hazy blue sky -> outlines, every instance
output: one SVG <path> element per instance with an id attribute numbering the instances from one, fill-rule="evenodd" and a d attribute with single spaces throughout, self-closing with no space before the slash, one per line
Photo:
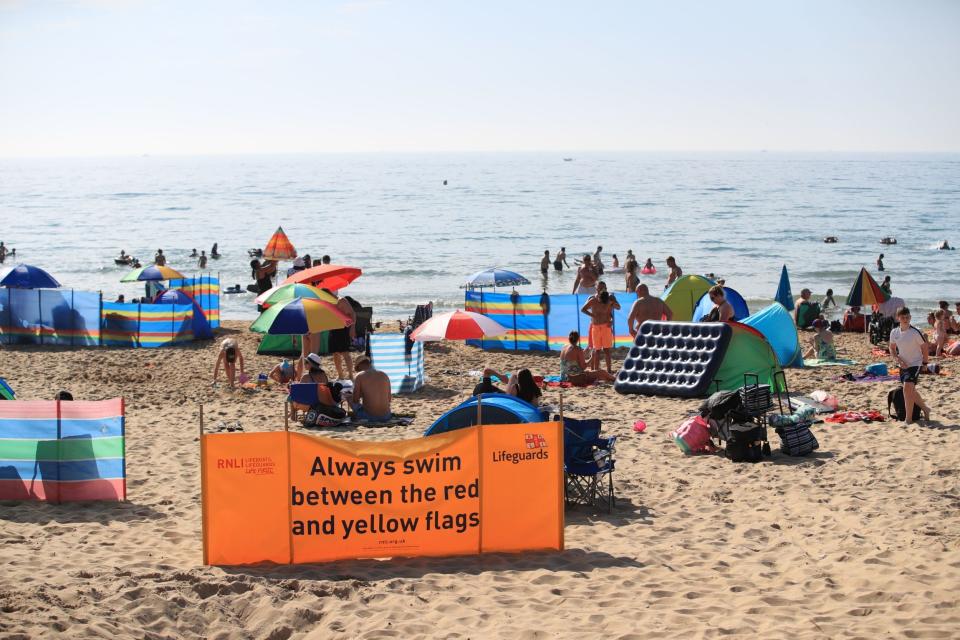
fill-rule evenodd
<path id="1" fill-rule="evenodd" d="M 511 150 L 843 150 L 960 151 L 960 0 L 637 1 L 273 0 L 0 0 L 0 156 L 333 151 Z"/>

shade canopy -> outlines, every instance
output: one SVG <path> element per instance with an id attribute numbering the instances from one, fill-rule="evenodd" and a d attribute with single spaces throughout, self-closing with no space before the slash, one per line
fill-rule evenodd
<path id="1" fill-rule="evenodd" d="M 44 288 L 60 288 L 60 283 L 47 272 L 41 268 L 25 264 L 17 264 L 0 282 L 0 286 L 15 288 L 31 289 Z"/>
<path id="2" fill-rule="evenodd" d="M 281 227 L 279 227 L 273 235 L 272 235 L 263 251 L 263 258 L 270 260 L 291 260 L 297 257 L 297 252 L 296 250 Z"/>
<path id="3" fill-rule="evenodd" d="M 458 310 L 451 312 L 435 315 L 420 325 L 411 335 L 411 339 L 422 342 L 429 341 L 478 339 L 503 335 L 508 329 L 486 316 L 472 312 Z"/>
<path id="4" fill-rule="evenodd" d="M 294 299 L 276 304 L 265 311 L 261 315 L 249 328 L 254 332 L 285 335 L 302 335 L 344 328 L 352 324 L 353 320 L 334 305 L 322 300 L 295 298 Z"/>
<path id="5" fill-rule="evenodd" d="M 471 288 L 494 287 L 508 287 L 524 285 L 529 285 L 530 281 L 522 275 L 512 271 L 495 267 L 483 270 L 476 273 L 469 277 L 464 287 Z"/>
<path id="6" fill-rule="evenodd" d="M 332 304 L 336 304 L 337 297 L 312 285 L 301 283 L 285 284 L 274 287 L 259 295 L 255 300 L 257 304 L 266 308 L 285 301 L 292 300 L 293 298 L 316 299 L 323 300 Z"/>
<path id="7" fill-rule="evenodd" d="M 846 305 L 864 307 L 885 302 L 890 298 L 890 294 L 884 292 L 864 267 L 861 270 L 853 284 L 846 300 Z"/>
<path id="8" fill-rule="evenodd" d="M 337 265 L 329 264 L 310 268 L 299 271 L 286 278 L 282 284 L 307 283 L 319 288 L 324 288 L 334 291 L 338 291 L 351 283 L 363 273 L 361 269 L 344 265 Z"/>
<path id="9" fill-rule="evenodd" d="M 120 282 L 153 281 L 161 281 L 175 279 L 183 279 L 186 277 L 178 271 L 170 267 L 166 266 L 149 265 L 134 270 L 122 278 Z"/>

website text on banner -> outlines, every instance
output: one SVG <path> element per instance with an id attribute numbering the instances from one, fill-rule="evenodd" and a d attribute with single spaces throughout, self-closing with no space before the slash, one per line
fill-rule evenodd
<path id="1" fill-rule="evenodd" d="M 390 442 L 350 442 L 291 432 L 204 434 L 201 440 L 204 564 L 231 565 L 271 562 L 281 564 L 331 561 L 339 559 L 453 555 L 528 550 L 561 550 L 563 546 L 563 513 L 562 428 L 558 422 L 472 427 L 430 437 Z"/>

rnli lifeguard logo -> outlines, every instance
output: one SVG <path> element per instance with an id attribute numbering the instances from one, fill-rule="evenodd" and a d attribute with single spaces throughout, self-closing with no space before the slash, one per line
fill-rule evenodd
<path id="1" fill-rule="evenodd" d="M 255 475 L 273 475 L 276 471 L 276 464 L 271 456 L 261 456 L 259 457 L 245 457 L 217 458 L 216 463 L 216 468 L 224 470 L 239 470 L 246 474 Z"/>
<path id="2" fill-rule="evenodd" d="M 524 438 L 527 449 L 538 449 L 547 447 L 547 442 L 542 434 L 525 434 Z"/>
<path id="3" fill-rule="evenodd" d="M 547 450 L 548 443 L 545 437 L 541 434 L 524 434 L 523 442 L 525 447 L 519 451 L 495 451 L 492 455 L 492 461 L 496 463 L 503 462 L 508 462 L 514 464 L 518 464 L 522 462 L 536 460 L 545 460 L 549 459 L 549 454 Z"/>

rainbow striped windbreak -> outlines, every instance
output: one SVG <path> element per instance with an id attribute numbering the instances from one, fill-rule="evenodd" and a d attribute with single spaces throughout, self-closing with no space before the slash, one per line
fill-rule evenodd
<path id="1" fill-rule="evenodd" d="M 220 283 L 218 278 L 202 275 L 195 278 L 188 278 L 180 280 L 171 280 L 168 288 L 181 290 L 193 299 L 203 311 L 211 328 L 216 328 L 220 326 Z"/>
<path id="2" fill-rule="evenodd" d="M 512 301 L 509 294 L 485 293 L 478 291 L 466 291 L 465 310 L 485 315 L 507 328 L 507 332 L 499 337 L 467 341 L 468 344 L 486 349 L 527 350 L 561 350 L 568 342 L 569 333 L 575 329 L 581 334 L 580 346 L 588 346 L 590 318 L 579 310 L 590 296 L 581 294 L 516 296 Z M 628 333 L 627 319 L 631 305 L 636 298 L 633 294 L 617 293 L 621 308 L 614 313 L 613 327 L 616 347 L 631 347 L 634 341 Z"/>
<path id="3" fill-rule="evenodd" d="M 100 401 L 0 401 L 0 500 L 39 500 L 53 502 L 82 501 L 88 500 L 119 501 L 126 500 L 124 424 L 124 403 L 122 398 Z"/>

